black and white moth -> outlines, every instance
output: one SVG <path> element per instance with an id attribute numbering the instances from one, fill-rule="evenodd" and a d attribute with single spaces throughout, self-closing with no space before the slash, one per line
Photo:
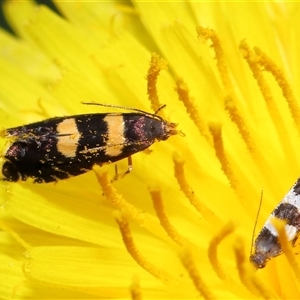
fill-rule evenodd
<path id="1" fill-rule="evenodd" d="M 105 113 L 85 114 L 62 117 L 56 117 L 17 127 L 6 129 L 4 135 L 9 141 L 9 145 L 4 155 L 4 162 L 2 168 L 4 180 L 15 182 L 19 180 L 26 180 L 31 177 L 35 183 L 48 183 L 82 174 L 91 170 L 94 165 L 101 165 L 117 161 L 126 158 L 151 146 L 155 141 L 166 140 L 172 135 L 177 135 L 176 124 L 168 122 L 156 114 L 149 113 L 136 109 L 130 109 L 134 112 L 122 113 Z M 112 107 L 123 108 L 115 106 L 103 105 Z M 95 103 L 85 103 L 99 105 Z"/>
<path id="2" fill-rule="evenodd" d="M 264 268 L 269 260 L 281 254 L 282 254 L 282 248 L 279 241 L 278 234 L 275 228 L 272 223 L 272 219 L 279 219 L 284 220 L 288 223 L 285 226 L 285 230 L 287 237 L 288 241 L 294 246 L 296 242 L 300 231 L 300 178 L 297 181 L 284 197 L 283 199 L 273 211 L 267 220 L 259 234 L 256 239 L 254 245 L 254 253 L 250 255 L 250 260 L 256 269 L 260 268 Z"/>

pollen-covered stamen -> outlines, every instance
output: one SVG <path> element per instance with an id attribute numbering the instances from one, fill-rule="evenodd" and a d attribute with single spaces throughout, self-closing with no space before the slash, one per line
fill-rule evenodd
<path id="1" fill-rule="evenodd" d="M 120 210 L 127 217 L 135 221 L 142 227 L 148 230 L 160 238 L 166 240 L 165 233 L 162 229 L 162 227 L 158 224 L 157 219 L 153 216 L 145 212 L 142 212 L 134 206 L 128 203 L 116 190 L 112 184 L 111 178 L 109 178 L 108 173 L 104 171 L 98 166 L 94 166 L 93 169 L 95 172 L 98 181 L 102 189 L 103 193 L 112 206 L 116 209 Z"/>
<path id="2" fill-rule="evenodd" d="M 229 235 L 235 230 L 236 226 L 232 223 L 229 223 L 224 226 L 223 226 L 218 234 L 214 236 L 210 243 L 209 242 L 208 255 L 209 259 L 212 265 L 214 270 L 220 279 L 225 280 L 229 278 L 228 274 L 223 270 L 226 268 L 223 268 L 219 259 L 218 258 L 217 254 L 217 250 L 221 242 Z"/>
<path id="3" fill-rule="evenodd" d="M 204 299 L 216 299 L 216 298 L 203 280 L 199 273 L 194 260 L 192 256 L 192 253 L 186 249 L 186 250 L 181 253 L 181 260 L 184 266 L 188 272 L 197 290 L 200 292 Z"/>
<path id="4" fill-rule="evenodd" d="M 227 94 L 230 95 L 232 92 L 232 84 L 229 76 L 228 69 L 225 58 L 224 51 L 221 45 L 221 42 L 218 36 L 215 31 L 211 29 L 198 26 L 196 29 L 199 38 L 205 39 L 203 40 L 205 41 L 210 40 L 212 43 L 212 47 L 215 53 L 215 57 L 217 64 L 218 71 L 222 81 Z"/>
<path id="5" fill-rule="evenodd" d="M 296 125 L 297 130 L 300 132 L 300 108 L 297 100 L 290 85 L 289 84 L 282 70 L 266 55 L 263 51 L 256 47 L 254 48 L 256 55 L 257 55 L 259 64 L 264 67 L 265 70 L 271 73 L 278 84 L 282 91 L 283 95 L 287 102 L 291 113 L 291 115 Z"/>
<path id="6" fill-rule="evenodd" d="M 189 201 L 201 215 L 201 217 L 202 217 L 211 224 L 220 224 L 220 221 L 212 211 L 197 197 L 192 188 L 189 184 L 184 171 L 184 162 L 178 155 L 174 155 L 173 157 L 174 167 L 174 175 L 179 185 L 181 190 Z"/>
<path id="7" fill-rule="evenodd" d="M 109 200 L 113 207 L 124 212 L 128 216 L 129 216 L 134 219 L 138 218 L 139 214 L 140 215 L 138 210 L 133 206 L 126 202 L 123 197 L 119 194 L 118 194 L 116 190 L 111 183 L 111 180 L 106 172 L 103 172 L 98 166 L 94 166 L 93 169 L 95 171 L 98 181 L 101 186 L 103 192 L 107 199 Z"/>
<path id="8" fill-rule="evenodd" d="M 194 123 L 198 129 L 201 135 L 203 135 L 207 141 L 211 144 L 212 144 L 212 138 L 207 127 L 207 126 L 201 117 L 199 113 L 199 110 L 195 104 L 194 98 L 190 97 L 189 92 L 189 90 L 185 82 L 181 79 L 177 79 L 176 82 L 176 86 L 175 90 L 177 93 L 179 98 L 183 103 L 185 105 L 187 112 Z"/>
<path id="9" fill-rule="evenodd" d="M 224 100 L 225 108 L 228 111 L 230 119 L 235 123 L 243 140 L 245 143 L 250 153 L 254 158 L 255 161 L 259 152 L 257 147 L 251 135 L 251 130 L 249 130 L 241 112 L 240 112 L 236 103 L 234 94 L 233 85 L 230 78 L 224 52 L 219 38 L 213 30 L 204 28 L 199 26 L 197 29 L 198 36 L 206 41 L 211 40 L 213 49 L 215 53 L 215 58 L 217 62 L 217 68 L 219 72 L 219 76 L 221 77 L 225 92 L 226 95 Z"/>
<path id="10" fill-rule="evenodd" d="M 289 241 L 288 242 L 286 227 L 286 221 L 282 220 L 278 218 L 273 218 L 271 221 L 276 230 L 278 235 L 278 239 L 283 252 L 285 255 L 295 275 L 298 280 L 300 279 L 300 269 L 299 264 L 294 253 L 291 245 Z"/>
<path id="11" fill-rule="evenodd" d="M 286 129 L 284 120 L 282 119 L 282 115 L 278 109 L 271 92 L 270 88 L 265 79 L 259 62 L 259 58 L 250 48 L 246 41 L 242 41 L 240 45 L 244 59 L 245 59 L 255 79 L 267 106 L 269 114 L 276 129 L 279 139 L 285 155 L 292 164 L 297 160 L 295 154 L 294 147 L 292 147 L 289 135 Z"/>
<path id="12" fill-rule="evenodd" d="M 242 116 L 240 112 L 237 108 L 234 102 L 231 97 L 227 97 L 225 100 L 225 108 L 228 112 L 231 119 L 237 126 L 242 137 L 248 149 L 248 150 L 253 157 L 253 152 L 257 152 L 256 150 L 257 148 L 248 128 L 243 117 Z"/>
<path id="13" fill-rule="evenodd" d="M 221 167 L 231 186 L 237 192 L 240 185 L 239 186 L 238 180 L 235 175 L 233 171 L 230 163 L 224 149 L 223 141 L 222 137 L 221 126 L 218 124 L 213 123 L 215 124 L 210 124 L 209 128 L 211 133 L 213 137 L 214 146 L 216 155 L 221 164 Z"/>
<path id="14" fill-rule="evenodd" d="M 161 194 L 159 190 L 151 190 L 150 192 L 152 199 L 154 208 L 159 219 L 161 225 L 167 233 L 172 240 L 176 243 L 181 246 L 186 245 L 188 242 L 185 237 L 180 234 L 173 226 L 167 216 L 161 196 Z"/>
<path id="15" fill-rule="evenodd" d="M 118 224 L 122 235 L 123 241 L 125 245 L 127 250 L 132 257 L 140 266 L 151 274 L 165 283 L 174 283 L 175 279 L 169 274 L 165 271 L 159 268 L 147 260 L 147 258 L 139 251 L 134 242 L 128 222 L 126 218 L 119 212 L 117 213 L 116 214 L 116 221 Z"/>
<path id="16" fill-rule="evenodd" d="M 229 112 L 231 120 L 236 124 L 249 152 L 252 157 L 254 162 L 259 168 L 262 174 L 265 174 L 265 178 L 269 178 L 270 182 L 277 182 L 276 174 L 272 170 L 270 166 L 261 152 L 254 141 L 248 128 L 244 120 L 231 98 L 228 98 L 225 102 L 225 109 Z"/>
<path id="17" fill-rule="evenodd" d="M 248 127 L 235 101 L 234 91 L 232 82 L 230 78 L 224 52 L 219 38 L 213 30 L 204 28 L 200 26 L 197 29 L 198 36 L 206 41 L 209 40 L 212 42 L 212 47 L 215 53 L 215 58 L 217 62 L 217 68 L 223 84 L 226 95 L 225 98 L 225 108 L 228 112 L 231 120 L 235 123 L 243 140 L 245 143 L 250 154 L 253 158 L 254 162 L 259 166 L 262 173 L 264 174 L 268 174 L 268 177 L 274 182 L 276 182 L 276 178 L 271 171 L 270 167 L 263 156 L 261 155 L 260 151 L 251 135 L 251 131 Z M 286 146 L 289 148 L 287 152 L 290 157 L 294 158 L 294 150 L 291 154 L 293 148 L 290 146 Z M 232 179 L 230 181 L 232 186 L 235 181 L 232 177 L 227 175 L 233 173 L 224 171 L 227 177 Z M 228 168 L 230 166 L 225 163 L 221 163 L 225 170 L 230 171 Z M 227 157 L 221 155 L 218 159 Z M 281 122 L 276 123 L 280 126 Z M 224 162 L 224 159 L 219 160 Z"/>
<path id="18" fill-rule="evenodd" d="M 167 68 L 167 61 L 161 58 L 158 54 L 154 53 L 152 53 L 152 55 L 149 70 L 148 68 L 147 79 L 147 84 L 148 98 L 150 101 L 152 110 L 155 111 L 160 107 L 162 106 L 160 102 L 159 101 L 156 84 L 157 83 L 157 79 L 161 71 L 162 70 L 166 70 Z"/>

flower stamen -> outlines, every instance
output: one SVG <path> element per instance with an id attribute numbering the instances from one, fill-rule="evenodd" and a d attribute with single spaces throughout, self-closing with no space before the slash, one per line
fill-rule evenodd
<path id="1" fill-rule="evenodd" d="M 217 62 L 217 66 L 219 73 L 220 76 L 227 94 L 231 94 L 232 88 L 231 80 L 229 79 L 229 75 L 227 65 L 225 61 L 225 57 L 223 49 L 221 45 L 221 42 L 218 36 L 215 31 L 211 29 L 198 26 L 196 29 L 199 38 L 202 38 L 205 42 L 209 39 L 212 43 L 212 46 L 211 46 L 214 50 L 215 54 L 215 58 Z"/>
<path id="2" fill-rule="evenodd" d="M 151 189 L 150 194 L 152 198 L 154 208 L 161 225 L 167 233 L 172 240 L 180 246 L 186 245 L 188 242 L 185 237 L 182 236 L 174 227 L 171 223 L 167 216 L 162 199 L 161 194 L 159 190 L 152 190 Z"/>
<path id="3" fill-rule="evenodd" d="M 221 164 L 221 168 L 228 180 L 232 188 L 236 191 L 238 191 L 238 185 L 239 187 L 238 181 L 233 171 L 230 163 L 224 149 L 223 141 L 222 136 L 221 125 L 216 123 L 211 123 L 209 126 L 210 131 L 213 137 L 214 147 L 216 155 Z"/>
<path id="4" fill-rule="evenodd" d="M 216 299 L 216 297 L 214 297 L 209 289 L 206 284 L 201 277 L 198 271 L 193 258 L 191 252 L 186 249 L 182 254 L 181 252 L 181 260 L 184 266 L 188 272 L 196 288 L 200 293 L 203 297 L 205 299 Z"/>
<path id="5" fill-rule="evenodd" d="M 208 250 L 208 256 L 213 268 L 217 275 L 220 279 L 224 280 L 228 279 L 228 275 L 224 272 L 224 268 L 222 267 L 219 258 L 218 260 L 217 251 L 218 247 L 223 240 L 235 230 L 236 226 L 232 223 L 229 223 L 222 227 L 222 228 L 218 234 L 214 236 L 212 240 L 210 242 Z"/>
<path id="6" fill-rule="evenodd" d="M 283 151 L 286 157 L 288 157 L 290 162 L 298 161 L 295 156 L 295 151 L 294 151 L 289 139 L 288 140 L 289 135 L 286 129 L 280 113 L 275 102 L 270 89 L 262 73 L 262 71 L 259 65 L 259 58 L 251 51 L 249 46 L 245 41 L 241 41 L 240 48 L 242 51 L 243 56 L 252 72 L 255 79 L 267 106 L 270 116 L 275 127 L 280 141 L 280 145 L 283 147 Z"/>
<path id="7" fill-rule="evenodd" d="M 192 120 L 196 126 L 201 135 L 203 135 L 206 140 L 211 144 L 212 144 L 212 139 L 206 124 L 204 122 L 202 118 L 200 117 L 199 110 L 195 104 L 194 98 L 189 95 L 189 90 L 186 83 L 181 79 L 180 78 L 176 80 L 176 85 L 175 90 L 177 93 L 180 100 L 182 101 L 186 108 L 187 112 Z"/>
<path id="8" fill-rule="evenodd" d="M 165 239 L 165 235 L 163 231 L 155 218 L 149 214 L 139 210 L 134 206 L 130 204 L 119 194 L 118 194 L 116 190 L 111 183 L 111 180 L 106 172 L 101 170 L 100 166 L 94 166 L 93 169 L 95 172 L 99 183 L 102 188 L 104 194 L 113 207 L 123 212 L 123 213 L 127 218 L 135 220 L 140 226 L 145 228 L 151 232 L 154 233 L 161 238 Z"/>
<path id="9" fill-rule="evenodd" d="M 279 86 L 281 88 L 283 96 L 286 100 L 288 104 L 290 111 L 292 117 L 296 125 L 297 130 L 300 132 L 300 109 L 292 89 L 287 80 L 282 70 L 266 55 L 263 51 L 256 47 L 254 49 L 256 54 L 258 57 L 258 61 L 261 66 L 263 66 L 265 70 L 271 73 Z"/>
<path id="10" fill-rule="evenodd" d="M 159 101 L 156 84 L 157 83 L 157 79 L 161 71 L 167 69 L 167 61 L 162 58 L 157 54 L 156 53 L 152 53 L 150 64 L 147 75 L 147 85 L 148 99 L 149 99 L 151 103 L 151 107 L 153 111 L 157 111 L 162 105 Z"/>
<path id="11" fill-rule="evenodd" d="M 253 159 L 253 162 L 259 167 L 262 174 L 265 174 L 265 178 L 269 178 L 270 182 L 276 182 L 277 180 L 276 174 L 271 170 L 270 166 L 260 151 L 257 151 L 257 147 L 255 141 L 253 140 L 251 135 L 246 124 L 245 124 L 244 120 L 237 109 L 234 103 L 229 98 L 227 102 L 226 100 L 225 106 L 226 104 L 226 109 L 229 113 L 232 121 L 236 124 L 237 124 L 239 131 L 246 145 L 249 152 Z"/>
<path id="12" fill-rule="evenodd" d="M 240 134 L 247 147 L 248 151 L 253 155 L 253 152 L 257 152 L 256 150 L 257 148 L 248 128 L 242 115 L 238 109 L 237 108 L 232 98 L 228 96 L 225 100 L 225 108 L 228 112 L 231 120 L 235 123 L 238 128 Z"/>
<path id="13" fill-rule="evenodd" d="M 224 52 L 222 48 L 221 43 L 218 36 L 213 30 L 209 29 L 203 28 L 199 26 L 197 29 L 198 37 L 203 37 L 204 41 L 211 40 L 212 42 L 212 47 L 215 53 L 215 58 L 217 62 L 217 68 L 223 84 L 225 91 L 226 95 L 224 101 L 225 108 L 229 114 L 231 121 L 236 125 L 241 136 L 250 154 L 254 157 L 254 162 L 257 156 L 262 160 L 258 153 L 257 148 L 249 130 L 246 124 L 242 114 L 239 110 L 234 100 L 232 84 L 229 74 L 228 69 L 225 58 Z"/>
<path id="14" fill-rule="evenodd" d="M 178 183 L 181 190 L 185 196 L 189 201 L 191 205 L 195 207 L 195 208 L 201 215 L 203 217 L 212 224 L 218 224 L 220 221 L 210 209 L 202 202 L 197 198 L 193 190 L 188 183 L 188 182 L 185 176 L 184 167 L 184 162 L 178 155 L 174 155 L 173 157 L 174 167 L 174 175 Z"/>
<path id="15" fill-rule="evenodd" d="M 175 279 L 165 271 L 161 269 L 160 269 L 150 262 L 149 262 L 145 256 L 143 256 L 136 246 L 133 239 L 129 225 L 128 221 L 124 215 L 119 211 L 118 212 L 116 216 L 116 222 L 118 223 L 119 227 L 122 237 L 124 243 L 127 250 L 131 256 L 137 263 L 139 265 L 148 272 L 165 283 L 174 283 Z"/>
<path id="16" fill-rule="evenodd" d="M 93 168 L 96 174 L 98 181 L 102 188 L 103 192 L 103 193 L 110 202 L 114 208 L 115 208 L 123 212 L 126 216 L 131 218 L 134 219 L 138 218 L 139 214 L 139 212 L 135 207 L 131 205 L 119 194 L 118 194 L 116 190 L 111 183 L 111 181 L 107 173 L 100 170 L 98 172 L 98 167 L 96 166 Z"/>

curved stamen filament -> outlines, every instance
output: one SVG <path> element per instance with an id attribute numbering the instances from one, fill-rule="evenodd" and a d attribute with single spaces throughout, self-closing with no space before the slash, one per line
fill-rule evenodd
<path id="1" fill-rule="evenodd" d="M 283 96 L 286 100 L 288 104 L 290 111 L 292 117 L 296 125 L 298 132 L 300 132 L 300 110 L 297 99 L 296 98 L 291 87 L 288 82 L 282 70 L 266 55 L 263 51 L 256 47 L 255 46 L 254 50 L 258 58 L 258 61 L 261 66 L 267 71 L 271 73 L 279 86 L 281 88 Z"/>
<path id="2" fill-rule="evenodd" d="M 150 62 L 150 66 L 148 70 L 147 77 L 147 83 L 148 99 L 149 99 L 151 103 L 151 107 L 153 111 L 157 111 L 162 105 L 159 101 L 156 84 L 157 83 L 157 79 L 161 71 L 167 69 L 167 61 L 161 58 L 158 54 L 154 53 L 152 53 L 151 61 Z"/>
<path id="3" fill-rule="evenodd" d="M 190 251 L 186 250 L 181 253 L 181 260 L 184 266 L 188 272 L 196 288 L 200 293 L 203 297 L 205 299 L 216 299 L 211 292 L 211 291 L 203 280 L 199 273 L 194 260 Z"/>
<path id="4" fill-rule="evenodd" d="M 209 245 L 208 252 L 208 256 L 213 268 L 220 279 L 225 280 L 228 278 L 228 274 L 225 273 L 224 269 L 221 265 L 221 263 L 217 255 L 217 250 L 221 242 L 236 229 L 235 225 L 231 223 L 227 223 L 216 236 L 214 236 Z"/>
<path id="5" fill-rule="evenodd" d="M 167 233 L 172 240 L 176 243 L 181 246 L 187 244 L 188 242 L 174 227 L 171 223 L 166 214 L 160 191 L 156 190 L 155 190 L 150 191 L 150 192 L 155 210 L 158 217 L 161 225 Z"/>
<path id="6" fill-rule="evenodd" d="M 150 262 L 148 260 L 138 249 L 135 244 L 133 239 L 129 225 L 127 219 L 120 213 L 122 212 L 118 212 L 117 214 L 116 212 L 116 222 L 118 223 L 119 227 L 123 240 L 124 243 L 127 250 L 131 256 L 140 266 L 151 274 L 165 283 L 174 283 L 175 279 L 165 271 L 159 268 Z"/>
<path id="7" fill-rule="evenodd" d="M 175 89 L 177 93 L 180 100 L 182 101 L 186 108 L 187 112 L 192 120 L 196 126 L 200 134 L 203 135 L 206 140 L 211 144 L 212 144 L 212 139 L 206 124 L 205 123 L 201 117 L 199 113 L 199 109 L 196 105 L 194 100 L 189 94 L 189 90 L 186 83 L 181 79 L 177 79 L 176 82 L 176 87 Z"/>
<path id="8" fill-rule="evenodd" d="M 181 159 L 176 155 L 173 156 L 173 157 L 175 177 L 179 185 L 181 190 L 185 196 L 189 201 L 201 215 L 205 220 L 211 223 L 216 224 L 220 224 L 220 221 L 216 216 L 195 194 L 193 190 L 189 184 L 184 171 L 184 161 Z"/>
<path id="9" fill-rule="evenodd" d="M 286 157 L 287 157 L 292 164 L 297 160 L 293 148 L 289 139 L 289 135 L 285 127 L 285 123 L 273 97 L 269 86 L 266 81 L 264 77 L 259 63 L 258 62 L 258 57 L 253 53 L 248 45 L 245 41 L 241 41 L 240 48 L 242 50 L 243 56 L 253 74 L 253 75 L 257 82 L 257 84 L 268 108 L 268 112 L 275 127 L 282 147 Z"/>
<path id="10" fill-rule="evenodd" d="M 221 166 L 222 170 L 229 181 L 230 184 L 232 188 L 236 191 L 238 191 L 238 186 L 239 186 L 237 178 L 235 176 L 233 171 L 229 160 L 225 152 L 223 142 L 221 127 L 219 124 L 210 124 L 209 128 L 211 133 L 213 137 L 215 152 L 218 159 L 221 164 Z"/>
<path id="11" fill-rule="evenodd" d="M 148 213 L 142 212 L 134 206 L 128 203 L 116 190 L 111 183 L 111 181 L 108 175 L 105 171 L 102 171 L 100 167 L 94 166 L 93 168 L 96 174 L 98 181 L 102 188 L 104 194 L 113 207 L 123 212 L 123 214 L 127 217 L 136 221 L 141 227 L 145 228 L 159 237 L 165 240 L 166 238 L 165 234 L 161 227 L 158 223 L 156 219 Z"/>

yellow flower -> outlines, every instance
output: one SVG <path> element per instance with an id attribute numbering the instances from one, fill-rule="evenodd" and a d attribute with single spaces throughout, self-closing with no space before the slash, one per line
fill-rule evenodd
<path id="1" fill-rule="evenodd" d="M 279 3 L 123 2 L 54 1 L 62 17 L 43 6 L 28 2 L 8 1 L 4 6 L 6 17 L 19 38 L 0 30 L 0 98 L 2 127 L 7 128 L 45 119 L 54 116 L 98 112 L 98 108 L 82 105 L 83 101 L 122 105 L 154 112 L 162 103 L 167 105 L 160 113 L 168 120 L 176 122 L 183 133 L 151 147 L 150 153 L 138 153 L 133 158 L 133 172 L 125 178 L 112 183 L 113 166 L 107 166 L 55 184 L 1 183 L 1 202 L 0 299 L 35 299 L 158 298 L 188 299 L 199 298 L 299 298 L 297 259 L 289 264 L 291 254 L 271 260 L 265 269 L 255 272 L 248 259 L 261 189 L 265 192 L 256 232 L 263 224 L 265 219 L 298 176 L 299 122 L 299 106 L 295 98 L 297 85 L 298 54 L 296 50 L 298 31 L 297 4 Z M 126 169 L 126 162 L 119 162 L 118 169 Z M 2 148 L 8 147 L 2 137 Z"/>

